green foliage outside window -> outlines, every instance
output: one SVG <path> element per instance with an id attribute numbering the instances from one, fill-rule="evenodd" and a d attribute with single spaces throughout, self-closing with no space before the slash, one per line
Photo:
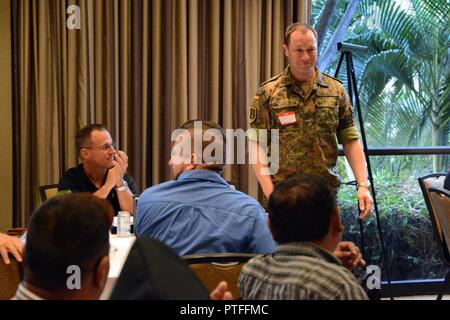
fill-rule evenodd
<path id="1" fill-rule="evenodd" d="M 367 46 L 369 51 L 364 54 L 354 53 L 353 57 L 368 147 L 450 146 L 450 2 L 446 0 L 339 0 L 333 1 L 313 0 L 311 24 L 319 30 L 319 62 L 323 71 L 333 76 L 339 54 L 333 44 L 338 41 Z M 450 157 L 446 155 L 427 156 L 387 156 L 371 157 L 371 161 L 384 239 L 389 259 L 392 280 L 439 278 L 444 276 L 445 267 L 440 260 L 440 252 L 434 241 L 427 210 L 417 181 L 418 177 L 435 172 L 447 172 L 450 168 Z M 359 244 L 360 229 L 357 218 L 355 186 L 343 186 L 339 193 L 342 217 L 346 230 L 343 238 Z M 383 266 L 375 219 L 373 214 L 365 223 L 366 257 L 369 263 Z M 347 182 L 346 171 L 342 160 L 339 160 L 338 170 Z M 347 78 L 344 64 L 338 77 L 346 84 Z"/>
<path id="2" fill-rule="evenodd" d="M 394 170 L 402 162 L 423 164 L 427 162 L 428 166 L 403 168 L 400 172 L 375 167 L 374 186 L 376 193 L 384 241 L 389 262 L 392 280 L 428 279 L 445 277 L 447 267 L 441 262 L 439 249 L 435 243 L 428 213 L 418 182 L 417 178 L 430 172 L 432 164 L 431 156 L 398 156 L 391 159 Z M 355 242 L 360 246 L 360 234 L 355 187 L 350 185 L 343 185 L 339 192 L 339 199 L 342 221 L 345 227 L 343 239 Z M 382 278 L 386 281 L 386 264 L 382 259 L 381 251 L 376 224 L 375 214 L 373 211 L 370 217 L 363 224 L 365 239 L 365 257 L 368 263 L 382 266 Z M 348 181 L 342 159 L 339 160 L 339 167 L 344 182 Z M 373 157 L 374 164 L 382 157 Z"/>

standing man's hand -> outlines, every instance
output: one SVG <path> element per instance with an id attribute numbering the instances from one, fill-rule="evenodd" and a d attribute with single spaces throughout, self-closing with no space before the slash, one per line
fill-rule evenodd
<path id="1" fill-rule="evenodd" d="M 369 188 L 363 187 L 359 187 L 357 193 L 359 207 L 360 213 L 360 219 L 366 219 L 369 215 L 371 211 L 373 203 L 373 201 Z"/>
<path id="2" fill-rule="evenodd" d="M 255 141 L 249 140 L 250 153 L 256 155 L 256 162 L 252 166 L 253 171 L 257 179 L 266 198 L 269 199 L 270 196 L 274 189 L 274 184 L 272 180 L 272 176 L 267 173 L 269 174 L 268 161 L 266 153 L 259 144 Z"/>
<path id="3" fill-rule="evenodd" d="M 359 139 L 353 139 L 343 145 L 344 153 L 352 169 L 354 175 L 357 182 L 357 195 L 360 213 L 360 218 L 363 219 L 367 218 L 370 213 L 372 206 L 373 202 L 370 191 L 370 185 L 369 181 L 367 177 L 365 156 L 363 150 L 359 141 Z"/>

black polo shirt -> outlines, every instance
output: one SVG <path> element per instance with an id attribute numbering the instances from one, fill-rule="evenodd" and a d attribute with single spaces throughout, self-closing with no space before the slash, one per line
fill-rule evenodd
<path id="1" fill-rule="evenodd" d="M 88 177 L 85 172 L 82 164 L 80 164 L 76 167 L 71 168 L 65 172 L 58 185 L 58 190 L 69 190 L 72 192 L 88 192 L 93 193 L 100 189 L 95 186 Z M 119 202 L 116 190 L 113 187 L 111 191 L 108 195 L 107 199 L 112 205 L 116 216 L 119 210 L 121 211 Z M 138 196 L 139 194 L 138 188 L 135 182 L 131 176 L 126 173 L 125 172 L 124 179 L 127 183 L 129 188 L 134 196 Z M 103 180 L 102 185 L 106 182 L 107 173 L 106 173 Z"/>

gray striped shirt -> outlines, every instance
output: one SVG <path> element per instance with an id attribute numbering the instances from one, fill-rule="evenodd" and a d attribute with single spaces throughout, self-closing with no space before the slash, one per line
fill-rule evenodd
<path id="1" fill-rule="evenodd" d="M 279 245 L 275 253 L 256 257 L 250 260 L 242 269 L 239 280 L 239 285 L 242 299 L 253 300 L 259 299 L 282 300 L 294 299 L 301 300 L 365 300 L 369 298 L 354 276 L 350 271 L 343 267 L 341 261 L 332 254 L 319 246 L 309 242 L 298 242 Z"/>
<path id="2" fill-rule="evenodd" d="M 15 296 L 10 300 L 42 300 L 44 299 L 40 297 L 26 288 L 22 281 L 18 287 Z"/>

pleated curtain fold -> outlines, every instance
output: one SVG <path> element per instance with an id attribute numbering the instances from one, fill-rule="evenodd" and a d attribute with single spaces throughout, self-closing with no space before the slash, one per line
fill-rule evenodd
<path id="1" fill-rule="evenodd" d="M 14 167 L 14 226 L 26 226 L 31 213 L 40 203 L 38 186 L 57 182 L 64 171 L 77 164 L 79 160 L 75 146 L 75 135 L 78 129 L 90 123 L 104 123 L 121 149 L 129 155 L 129 171 L 141 189 L 170 179 L 170 170 L 167 163 L 170 157 L 171 132 L 184 121 L 196 118 L 215 121 L 227 129 L 248 129 L 247 111 L 252 98 L 261 82 L 282 71 L 285 61 L 281 47 L 285 28 L 294 21 L 308 22 L 311 10 L 311 0 L 96 0 L 60 1 L 12 0 L 13 94 Z M 248 165 L 229 165 L 225 173 L 226 179 L 238 181 L 241 190 L 257 197 L 258 185 Z M 66 13 L 71 4 L 79 7 L 80 29 L 69 30 L 66 23 L 73 13 Z"/>

